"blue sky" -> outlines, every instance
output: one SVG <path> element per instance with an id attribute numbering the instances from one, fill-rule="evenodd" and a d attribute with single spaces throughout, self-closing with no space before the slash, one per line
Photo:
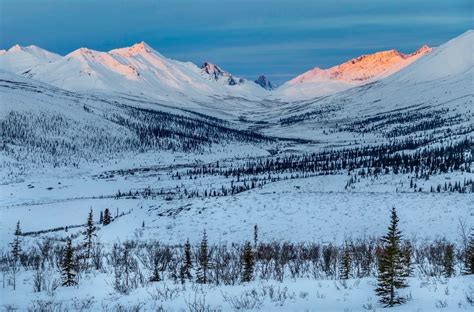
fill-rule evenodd
<path id="1" fill-rule="evenodd" d="M 86 0 L 0 0 L 0 48 L 7 48 L 17 43 L 24 45 L 34 44 L 60 54 L 66 54 L 81 46 L 104 51 L 144 41 L 166 56 L 183 61 L 191 61 L 199 65 L 205 61 L 211 61 L 236 75 L 254 79 L 258 75 L 263 73 L 279 83 L 316 66 L 326 68 L 362 54 L 394 48 L 404 52 L 411 52 L 423 44 L 438 45 L 473 27 L 474 0 L 401 0 L 393 1 L 371 0 L 333 0 L 329 1 L 301 0 L 282 1 L 278 0 L 137 0 L 133 1 L 111 0 L 98 1 Z"/>

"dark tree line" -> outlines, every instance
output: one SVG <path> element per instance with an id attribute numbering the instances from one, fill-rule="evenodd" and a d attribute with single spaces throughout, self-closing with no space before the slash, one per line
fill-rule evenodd
<path id="1" fill-rule="evenodd" d="M 91 115 L 91 120 L 78 121 L 60 113 L 40 113 L 28 114 L 15 111 L 11 111 L 0 119 L 0 151 L 14 159 L 19 167 L 25 164 L 34 165 L 40 165 L 49 164 L 55 166 L 66 166 L 75 167 L 84 161 L 98 161 L 127 152 L 143 152 L 157 150 L 162 150 L 194 152 L 206 150 L 214 144 L 228 144 L 234 142 L 244 142 L 253 143 L 268 142 L 274 140 L 254 132 L 235 129 L 228 126 L 226 122 L 218 119 L 205 117 L 190 113 L 192 117 L 154 110 L 137 108 L 125 105 L 115 104 L 113 113 L 108 113 L 106 109 L 104 114 L 98 114 L 92 109 L 88 107 L 84 110 Z"/>
<path id="2" fill-rule="evenodd" d="M 420 148 L 424 145 L 412 140 L 407 140 L 396 143 L 373 146 L 349 148 L 302 155 L 294 154 L 262 159 L 250 160 L 242 164 L 237 163 L 229 167 L 223 166 L 218 162 L 204 165 L 190 169 L 184 172 L 176 172 L 176 178 L 187 176 L 222 175 L 226 177 L 234 177 L 239 178 L 246 175 L 255 175 L 285 173 L 306 173 L 329 174 L 339 173 L 343 170 L 367 169 L 367 173 L 380 174 L 392 172 L 397 173 L 419 173 L 426 172 L 430 174 L 445 173 L 456 170 L 470 171 L 470 165 L 472 161 L 472 156 L 466 156 L 470 153 L 474 153 L 474 141 L 469 138 L 444 146 Z M 404 152 L 407 150 L 414 150 L 411 152 Z"/>

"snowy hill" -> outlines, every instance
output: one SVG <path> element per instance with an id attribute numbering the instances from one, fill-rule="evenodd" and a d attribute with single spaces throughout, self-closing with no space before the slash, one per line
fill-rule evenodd
<path id="1" fill-rule="evenodd" d="M 201 69 L 191 63 L 180 62 L 166 58 L 142 41 L 130 47 L 111 50 L 107 53 L 84 48 L 77 49 L 63 57 L 55 55 L 43 50 L 41 54 L 32 48 L 13 48 L 0 56 L 1 62 L 0 67 L 4 70 L 23 74 L 30 78 L 36 79 L 70 91 L 93 92 L 107 92 L 138 95 L 146 96 L 153 99 L 183 101 L 200 101 L 214 97 L 244 96 L 252 98 L 267 92 L 254 83 L 236 78 L 212 64 L 215 71 L 212 77 L 210 70 Z M 12 52 L 19 49 L 29 52 L 17 53 Z M 221 82 L 226 79 L 226 83 Z"/>
<path id="2" fill-rule="evenodd" d="M 299 99 L 307 99 L 339 92 L 349 88 L 384 78 L 400 70 L 431 51 L 432 49 L 425 45 L 416 51 L 410 54 L 404 54 L 394 50 L 383 51 L 368 55 L 364 55 L 328 69 L 322 69 L 317 67 L 298 76 L 285 83 L 278 91 L 278 95 L 286 98 Z"/>
<path id="3" fill-rule="evenodd" d="M 139 94 L 144 93 L 154 93 L 161 97 L 169 94 L 172 90 L 176 93 L 183 92 L 193 92 L 212 93 L 212 88 L 199 77 L 199 69 L 190 64 L 175 62 L 167 59 L 144 43 L 142 42 L 131 47 L 113 50 L 109 52 L 101 52 L 83 48 L 74 51 L 57 61 L 35 69 L 28 73 L 29 77 L 46 82 L 61 88 L 73 91 L 92 91 L 97 90 Z"/>
<path id="4" fill-rule="evenodd" d="M 33 45 L 23 47 L 19 45 L 15 45 L 7 50 L 0 50 L 0 68 L 11 72 L 20 74 L 30 70 L 35 67 L 53 62 L 59 60 L 61 56 L 45 50 Z"/>
<path id="5" fill-rule="evenodd" d="M 343 132 L 348 131 L 351 135 L 349 140 L 363 137 L 364 141 L 379 142 L 380 136 L 389 139 L 395 136 L 415 135 L 422 132 L 424 136 L 432 135 L 437 136 L 442 135 L 439 130 L 450 128 L 453 135 L 457 130 L 461 133 L 471 133 L 474 117 L 473 105 L 474 97 L 473 85 L 474 77 L 472 50 L 474 43 L 474 31 L 468 31 L 462 35 L 436 48 L 430 53 L 397 72 L 383 79 L 315 100 L 291 103 L 272 113 L 274 117 L 269 117 L 280 121 L 269 133 L 292 136 L 297 134 L 306 138 L 319 138 L 333 142 L 337 138 L 341 143 L 344 139 Z M 324 134 L 334 130 L 342 135 L 331 136 Z M 281 120 L 281 115 L 287 115 L 285 119 Z"/>
<path id="6" fill-rule="evenodd" d="M 426 45 L 408 56 L 394 50 L 379 52 L 369 55 L 365 55 L 329 69 L 324 70 L 316 68 L 296 77 L 278 88 L 263 75 L 254 81 L 248 81 L 233 75 L 214 64 L 206 62 L 200 68 L 191 63 L 168 59 L 145 43 L 141 42 L 129 47 L 115 49 L 108 52 L 103 52 L 82 48 L 76 50 L 63 57 L 34 46 L 25 47 L 15 46 L 8 50 L 0 53 L 0 68 L 15 73 L 24 75 L 70 91 L 90 92 L 95 91 L 139 95 L 154 99 L 186 102 L 207 101 L 211 98 L 229 99 L 227 98 L 266 99 L 276 101 L 280 98 L 286 101 L 308 99 L 341 91 L 359 85 L 383 78 L 407 66 L 431 50 Z"/>
<path id="7" fill-rule="evenodd" d="M 472 119 L 472 112 L 469 105 L 472 101 L 472 61 L 473 31 L 468 32 L 432 50 L 425 46 L 411 54 L 406 55 L 393 50 L 363 56 L 326 70 L 315 69 L 292 80 L 280 88 L 269 92 L 256 83 L 235 77 L 214 64 L 206 63 L 200 68 L 191 63 L 184 63 L 168 59 L 143 42 L 124 48 L 103 52 L 82 48 L 61 57 L 31 47 L 27 48 L 14 47 L 0 55 L 1 60 L 10 55 L 35 55 L 43 62 L 24 72 L 23 76 L 35 79 L 63 89 L 106 97 L 127 97 L 135 102 L 144 101 L 180 110 L 196 112 L 231 121 L 235 127 L 260 131 L 272 136 L 323 140 L 329 142 L 342 141 L 355 138 L 372 126 L 377 128 L 364 138 L 374 140 L 379 136 L 388 137 L 401 131 L 403 119 L 395 113 L 404 114 L 416 113 L 418 119 L 413 126 L 419 128 L 427 123 L 436 123 L 437 127 L 467 125 Z M 289 98 L 309 97 L 316 92 L 332 92 L 351 85 L 351 89 L 314 100 L 295 101 Z M 349 137 L 327 136 L 328 131 L 354 130 L 353 123 L 358 123 L 359 131 L 349 131 Z M 299 91 L 289 97 L 287 102 L 274 100 L 286 92 Z M 15 62 L 1 63 L 5 67 L 19 66 L 20 59 Z M 262 78 L 259 82 L 268 87 L 270 81 Z M 378 121 L 375 127 L 370 118 L 378 115 Z"/>
<path id="8" fill-rule="evenodd" d="M 461 77 L 468 76 L 472 73 L 474 65 L 474 30 L 470 30 L 451 40 L 437 48 L 426 57 L 422 58 L 417 62 L 403 70 L 399 73 L 386 80 L 388 83 L 405 81 L 422 82 L 426 82 L 451 78 L 457 76 Z M 471 84 L 474 81 L 470 80 Z"/>

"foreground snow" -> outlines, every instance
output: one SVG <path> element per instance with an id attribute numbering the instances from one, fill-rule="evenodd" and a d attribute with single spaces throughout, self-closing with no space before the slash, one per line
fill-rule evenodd
<path id="1" fill-rule="evenodd" d="M 113 282 L 112 278 L 103 274 L 83 275 L 80 287 L 60 287 L 50 292 L 32 293 L 32 276 L 23 273 L 18 290 L 14 292 L 7 288 L 0 288 L 0 297 L 3 309 L 15 309 L 19 310 L 36 309 L 47 306 L 55 310 L 90 311 L 98 310 L 111 311 L 123 309 L 147 311 L 313 311 L 373 311 L 386 310 L 381 307 L 373 290 L 376 282 L 375 278 L 351 279 L 343 282 L 336 280 L 321 280 L 299 279 L 281 282 L 271 281 L 256 281 L 237 286 L 213 286 L 190 284 L 183 285 L 166 282 L 151 283 L 124 296 L 117 295 L 112 286 Z M 402 291 L 410 300 L 404 305 L 388 309 L 388 311 L 399 311 L 428 312 L 437 310 L 444 311 L 471 311 L 472 307 L 466 300 L 466 296 L 474 293 L 474 276 L 461 276 L 448 279 L 429 278 L 425 279 L 409 278 L 409 287 Z M 54 277 L 58 272 L 52 272 Z"/>

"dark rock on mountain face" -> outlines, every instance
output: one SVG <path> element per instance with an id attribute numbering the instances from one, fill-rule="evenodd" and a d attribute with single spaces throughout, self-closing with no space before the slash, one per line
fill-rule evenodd
<path id="1" fill-rule="evenodd" d="M 205 62 L 201 67 L 202 71 L 210 76 L 212 80 L 218 81 L 222 81 L 227 84 L 230 85 L 237 85 L 242 84 L 246 81 L 244 79 L 235 77 L 228 72 L 222 69 L 218 66 L 214 64 L 207 62 Z"/>
<path id="2" fill-rule="evenodd" d="M 263 88 L 268 90 L 272 90 L 276 88 L 277 86 L 278 85 L 274 84 L 270 81 L 268 79 L 265 75 L 260 75 L 255 81 L 255 83 L 259 85 Z"/>

